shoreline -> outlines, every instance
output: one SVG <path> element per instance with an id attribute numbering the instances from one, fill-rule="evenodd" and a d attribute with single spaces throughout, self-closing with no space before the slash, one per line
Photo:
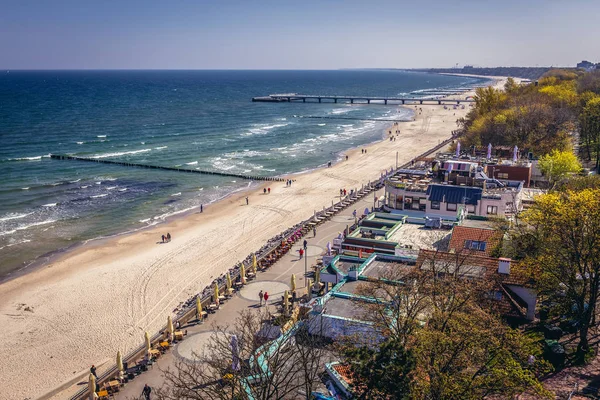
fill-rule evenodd
<path id="1" fill-rule="evenodd" d="M 378 174 L 393 164 L 398 152 L 403 163 L 447 137 L 454 128 L 454 120 L 470 110 L 445 110 L 440 106 L 426 106 L 422 116 L 416 114 L 414 121 L 402 122 L 399 139 L 388 144 L 386 127 L 382 140 L 339 152 L 342 159 L 331 166 L 282 176 L 293 176 L 296 181 L 291 187 L 283 187 L 282 183 L 270 182 L 229 194 L 201 214 L 193 210 L 159 224 L 128 234 L 93 241 L 61 255 L 47 264 L 2 284 L 0 321 L 7 327 L 8 339 L 0 346 L 5 356 L 0 362 L 0 384 L 11 399 L 35 396 L 66 381 L 71 370 L 81 371 L 96 360 L 112 357 L 118 349 L 126 352 L 140 343 L 144 329 L 153 332 L 160 327 L 175 305 L 202 289 L 236 262 L 262 246 L 269 238 L 311 215 L 336 197 L 339 188 L 355 188 L 369 180 L 377 179 Z M 156 245 L 161 230 L 173 232 L 173 243 Z M 39 384 L 34 388 L 26 378 L 33 373 L 39 373 Z M 261 187 L 272 187 L 273 193 L 263 196 Z M 34 312 L 23 311 L 21 305 L 31 306 Z M 357 153 L 359 148 L 368 148 L 368 154 Z M 246 206 L 244 199 L 250 196 L 250 205 Z M 423 119 L 429 119 L 429 124 L 421 126 Z M 35 372 L 42 365 L 43 373 Z M 30 363 L 17 362 L 26 358 Z"/>
<path id="2" fill-rule="evenodd" d="M 0 276 L 0 286 L 3 284 L 33 272 L 55 262 L 60 262 L 63 257 L 68 257 L 70 253 L 76 251 L 83 246 L 98 246 L 104 244 L 109 240 L 136 234 L 166 224 L 171 223 L 179 219 L 184 219 L 195 213 L 201 206 L 195 206 L 184 210 L 176 211 L 159 222 L 154 224 L 126 230 L 109 235 L 83 240 L 65 247 L 50 251 L 39 256 L 23 266 Z M 260 190 L 264 187 L 268 187 L 271 182 L 252 181 L 248 181 L 248 186 L 234 190 L 222 196 L 203 205 L 205 210 L 209 206 L 213 206 L 238 193 L 243 193 L 251 190 L 255 188 Z M 335 153 L 335 159 L 331 161 L 333 166 L 342 161 L 345 154 L 353 150 L 370 146 L 384 141 L 387 137 L 385 133 L 391 127 L 387 126 L 380 138 L 359 146 L 353 146 Z M 299 171 L 278 175 L 272 177 L 292 177 L 310 173 L 327 167 L 327 162 L 317 166 L 304 169 Z M 411 112 L 411 118 L 414 117 L 414 110 L 406 106 L 399 106 Z M 399 123 L 405 122 L 409 122 L 412 120 L 398 120 Z"/>

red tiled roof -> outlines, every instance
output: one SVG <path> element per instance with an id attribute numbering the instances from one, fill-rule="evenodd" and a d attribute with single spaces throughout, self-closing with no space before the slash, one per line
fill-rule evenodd
<path id="1" fill-rule="evenodd" d="M 352 373 L 350 369 L 349 365 L 343 364 L 336 364 L 332 366 L 335 371 L 345 380 L 348 385 L 351 385 L 353 381 L 352 377 Z"/>
<path id="2" fill-rule="evenodd" d="M 500 234 L 493 229 L 489 229 L 461 226 L 455 226 L 453 230 L 449 245 L 449 249 L 457 253 L 468 252 L 489 256 L 494 248 L 497 246 L 500 240 Z M 486 242 L 486 247 L 484 251 L 465 249 L 465 242 L 466 240 Z"/>

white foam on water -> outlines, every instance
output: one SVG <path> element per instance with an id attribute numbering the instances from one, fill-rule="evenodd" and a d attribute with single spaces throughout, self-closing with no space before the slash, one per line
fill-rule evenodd
<path id="1" fill-rule="evenodd" d="M 130 155 L 144 153 L 152 151 L 152 149 L 143 149 L 139 150 L 122 152 L 117 152 L 101 154 L 97 154 L 92 156 L 90 156 L 90 158 L 97 159 L 111 157 L 117 157 L 126 155 Z"/>
<path id="2" fill-rule="evenodd" d="M 197 165 L 198 163 L 198 161 L 192 161 L 194 162 L 189 162 L 185 164 L 187 165 Z"/>
<path id="3" fill-rule="evenodd" d="M 353 109 L 352 107 L 348 106 L 346 106 L 348 107 L 335 109 L 328 113 L 330 115 L 334 115 L 345 114 L 352 111 Z"/>
<path id="4" fill-rule="evenodd" d="M 172 196 L 181 196 L 182 193 L 180 192 L 176 193 L 170 195 Z"/>
<path id="5" fill-rule="evenodd" d="M 25 157 L 9 158 L 8 161 L 38 161 L 42 159 L 43 158 L 48 158 L 52 155 L 48 154 L 47 155 L 35 156 L 29 157 Z"/>
<path id="6" fill-rule="evenodd" d="M 79 144 L 77 145 L 82 145 L 86 142 L 80 141 L 75 143 Z"/>
<path id="7" fill-rule="evenodd" d="M 289 123 L 285 123 L 283 124 L 254 124 L 252 129 L 251 127 L 247 132 L 246 132 L 242 134 L 242 136 L 263 135 L 267 134 L 271 131 L 277 128 L 283 127 L 289 125 Z"/>
<path id="8" fill-rule="evenodd" d="M 91 198 L 100 198 L 108 196 L 108 194 L 99 194 L 101 195 L 95 195 L 89 197 Z"/>
<path id="9" fill-rule="evenodd" d="M 117 188 L 117 186 L 110 186 L 112 187 L 108 187 L 105 189 L 109 190 L 113 190 Z"/>
<path id="10" fill-rule="evenodd" d="M 128 188 L 122 188 L 124 189 L 119 189 L 119 192 L 124 192 L 128 190 Z"/>
<path id="11" fill-rule="evenodd" d="M 326 124 L 324 123 L 320 123 L 322 124 L 316 124 L 319 126 L 326 126 Z"/>
<path id="12" fill-rule="evenodd" d="M 80 189 L 84 189 L 89 187 L 89 185 L 83 185 L 85 186 L 81 186 Z"/>
<path id="13" fill-rule="evenodd" d="M 145 219 L 139 220 L 139 222 L 144 223 L 148 222 L 152 219 L 151 218 L 147 218 Z"/>
<path id="14" fill-rule="evenodd" d="M 54 207 L 58 204 L 56 203 L 50 203 L 42 205 L 44 207 Z"/>
<path id="15" fill-rule="evenodd" d="M 24 230 L 37 226 L 49 224 L 56 222 L 56 220 L 54 220 L 50 219 L 45 221 L 37 222 L 20 226 L 12 230 L 3 232 L 0 232 L 0 236 L 8 235 L 14 233 L 18 231 Z"/>
<path id="16" fill-rule="evenodd" d="M 97 138 L 105 138 L 108 136 L 106 135 L 97 135 Z"/>
<path id="17" fill-rule="evenodd" d="M 168 148 L 168 146 L 162 146 L 154 148 L 156 150 L 160 150 Z"/>
<path id="18" fill-rule="evenodd" d="M 29 187 L 24 187 L 20 189 L 24 190 L 28 190 L 31 188 Z"/>
<path id="19" fill-rule="evenodd" d="M 81 178 L 76 180 L 70 181 L 68 182 L 70 183 L 76 183 L 82 180 L 81 179 Z"/>
<path id="20" fill-rule="evenodd" d="M 20 213 L 11 213 L 9 214 L 4 215 L 6 216 L 0 217 L 0 222 L 9 221 L 9 220 L 20 219 L 28 216 L 34 213 L 18 214 Z"/>

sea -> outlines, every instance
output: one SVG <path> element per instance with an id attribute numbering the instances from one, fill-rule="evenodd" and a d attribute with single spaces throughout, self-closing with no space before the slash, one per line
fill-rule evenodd
<path id="1" fill-rule="evenodd" d="M 122 166 L 50 159 L 50 154 L 65 154 L 99 159 L 261 176 L 274 176 L 310 170 L 338 160 L 343 151 L 382 139 L 385 129 L 393 123 L 388 120 L 410 120 L 413 112 L 408 108 L 381 104 L 359 105 L 324 103 L 251 103 L 251 97 L 280 93 L 339 95 L 430 97 L 433 90 L 448 90 L 485 85 L 487 79 L 389 70 L 267 71 L 204 70 L 186 71 L 89 71 L 0 71 L 0 279 L 7 279 L 35 264 L 40 264 L 56 253 L 88 241 L 134 231 L 158 224 L 173 216 L 206 207 L 232 193 L 252 187 L 256 182 L 238 178 L 133 168 Z"/>

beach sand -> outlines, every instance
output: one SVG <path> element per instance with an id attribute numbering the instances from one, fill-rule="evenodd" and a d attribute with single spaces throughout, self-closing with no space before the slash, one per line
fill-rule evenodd
<path id="1" fill-rule="evenodd" d="M 349 160 L 340 162 L 330 167 L 292 176 L 295 181 L 290 188 L 280 182 L 270 182 L 271 194 L 263 195 L 261 187 L 248 192 L 238 193 L 204 209 L 204 213 L 195 213 L 143 231 L 81 246 L 37 270 L 0 285 L 0 324 L 5 332 L 0 343 L 0 379 L 1 397 L 8 400 L 39 397 L 87 371 L 91 365 L 111 364 L 118 349 L 124 354 L 143 342 L 143 333 L 147 330 L 152 334 L 160 329 L 174 309 L 250 253 L 260 248 L 267 240 L 336 200 L 340 188 L 353 189 L 379 177 L 381 172 L 395 165 L 397 152 L 400 165 L 450 136 L 451 131 L 457 128 L 455 121 L 469 112 L 469 107 L 444 110 L 443 106 L 422 106 L 422 114 L 412 106 L 417 120 L 399 124 L 401 132 L 396 141 L 383 140 L 368 147 L 367 155 L 356 149 L 348 151 Z M 173 238 L 170 243 L 160 244 L 160 236 L 169 232 Z M 65 392 L 55 398 L 68 397 Z M 244 200 L 249 195 L 249 206 Z"/>

